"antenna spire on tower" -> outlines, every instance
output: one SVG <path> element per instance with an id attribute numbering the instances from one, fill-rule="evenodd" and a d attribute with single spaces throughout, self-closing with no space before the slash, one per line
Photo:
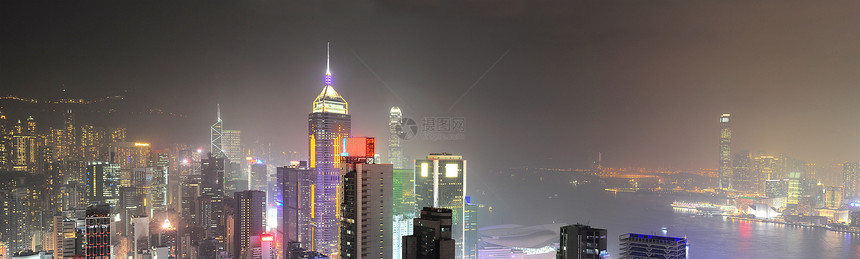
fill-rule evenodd
<path id="1" fill-rule="evenodd" d="M 217 104 L 217 120 L 220 121 L 221 121 L 220 112 L 220 104 Z"/>
<path id="2" fill-rule="evenodd" d="M 325 85 L 329 86 L 332 85 L 332 78 L 330 70 L 330 42 L 327 42 L 327 52 L 326 69 L 326 73 L 324 78 L 325 84 Z"/>

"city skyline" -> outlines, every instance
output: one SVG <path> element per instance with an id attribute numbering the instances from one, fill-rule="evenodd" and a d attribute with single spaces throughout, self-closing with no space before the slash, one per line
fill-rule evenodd
<path id="1" fill-rule="evenodd" d="M 24 2 L 0 3 L 0 103 L 0 180 L 0 232 L 0 258 L 252 258 L 256 259 L 359 258 L 483 259 L 488 258 L 631 258 L 661 254 L 669 258 L 847 257 L 860 255 L 860 161 L 860 123 L 853 111 L 860 110 L 859 74 L 854 71 L 860 52 L 858 3 L 754 2 L 533 2 L 521 0 L 485 1 L 399 1 L 355 2 L 325 0 L 309 3 L 251 2 L 151 4 L 128 3 L 36 5 Z"/>
<path id="2" fill-rule="evenodd" d="M 418 155 L 451 146 L 448 151 L 478 154 L 480 162 L 511 155 L 495 153 L 503 147 L 476 148 L 494 138 L 515 139 L 517 130 L 493 132 L 500 128 L 519 128 L 528 115 L 547 106 L 506 106 L 501 103 L 534 103 L 544 97 L 539 92 L 518 94 L 518 88 L 527 84 L 546 91 L 555 85 L 569 85 L 551 100 L 574 112 L 562 127 L 576 132 L 561 145 L 545 140 L 511 142 L 536 159 L 554 158 L 550 161 L 570 167 L 587 164 L 590 153 L 603 152 L 606 163 L 647 167 L 716 168 L 714 143 L 706 138 L 714 132 L 708 119 L 716 113 L 733 113 L 735 121 L 735 148 L 787 153 L 813 161 L 850 160 L 860 155 L 853 147 L 860 145 L 860 127 L 846 111 L 859 108 L 845 98 L 856 94 L 854 88 L 839 88 L 855 77 L 843 69 L 799 73 L 800 69 L 844 62 L 821 49 L 798 47 L 832 38 L 840 46 L 852 41 L 838 36 L 852 32 L 828 12 L 843 13 L 849 9 L 826 4 L 789 3 L 771 10 L 767 16 L 756 16 L 759 5 L 736 3 L 727 6 L 750 8 L 748 12 L 731 13 L 727 7 L 707 8 L 691 3 L 669 6 L 663 19 L 650 16 L 660 9 L 646 8 L 637 13 L 629 6 L 550 4 L 578 15 L 566 19 L 542 6 L 503 4 L 506 8 L 476 11 L 468 34 L 455 29 L 449 36 L 455 39 L 482 38 L 477 44 L 457 40 L 436 48 L 427 48 L 421 35 L 387 25 L 403 13 L 417 14 L 402 21 L 427 30 L 453 28 L 452 21 L 429 25 L 420 23 L 446 15 L 460 15 L 444 4 L 432 5 L 428 11 L 418 12 L 406 5 L 373 7 L 355 4 L 356 10 L 336 10 L 361 21 L 353 25 L 339 17 L 332 17 L 333 27 L 309 17 L 327 12 L 333 1 L 298 8 L 303 14 L 250 4 L 214 5 L 205 9 L 210 11 L 233 7 L 242 15 L 263 14 L 247 24 L 276 24 L 285 30 L 277 30 L 271 25 L 240 33 L 248 40 L 238 41 L 203 32 L 200 38 L 173 33 L 139 42 L 140 37 L 165 28 L 166 22 L 146 27 L 148 11 L 128 16 L 122 25 L 142 29 L 141 35 L 125 33 L 83 17 L 68 17 L 70 22 L 90 24 L 93 32 L 81 32 L 91 37 L 63 37 L 81 30 L 72 26 L 67 33 L 23 34 L 27 30 L 56 31 L 65 27 L 33 20 L 53 21 L 74 7 L 58 6 L 31 13 L 32 17 L 17 17 L 20 12 L 6 13 L 2 28 L 10 34 L 2 43 L 10 52 L 1 62 L 2 67 L 28 69 L 20 74 L 9 68 L 0 73 L 6 93 L 32 98 L 59 97 L 64 84 L 68 95 L 95 98 L 130 89 L 129 102 L 146 104 L 185 115 L 187 119 L 130 127 L 133 135 L 157 145 L 183 140 L 197 145 L 206 140 L 181 129 L 212 125 L 209 108 L 221 103 L 230 128 L 246 131 L 242 135 L 258 137 L 302 153 L 303 140 L 280 131 L 301 132 L 303 127 L 280 123 L 302 117 L 306 106 L 299 101 L 314 95 L 323 62 L 319 57 L 323 42 L 332 41 L 343 84 L 338 90 L 353 99 L 377 101 L 356 104 L 356 119 L 383 121 L 390 106 L 402 107 L 404 115 L 416 119 L 450 115 L 467 118 L 471 126 L 462 144 L 421 141 L 424 150 L 408 151 Z M 793 32 L 772 31 L 769 24 L 793 21 L 793 10 L 809 10 L 808 16 L 821 17 L 819 24 L 832 30 L 821 32 L 803 28 Z M 618 36 L 654 53 L 683 54 L 661 63 L 656 56 L 638 54 L 622 59 L 610 50 L 632 51 L 630 46 L 596 33 L 601 29 L 621 30 Z M 50 49 L 60 49 L 53 37 L 67 38 L 68 44 L 94 54 L 85 61 L 59 52 L 54 55 L 34 54 L 32 41 L 45 42 Z M 380 29 L 375 35 L 404 34 L 393 48 L 379 49 L 376 42 L 356 37 L 360 33 L 372 33 L 358 25 L 377 25 Z M 755 63 L 772 71 L 755 77 L 735 68 L 746 56 L 724 55 L 736 51 L 762 53 Z M 609 78 L 605 72 L 585 76 L 584 72 L 630 60 L 653 65 L 653 69 L 643 71 L 620 66 L 619 76 Z M 212 24 L 189 23 L 176 29 L 207 31 L 237 18 L 229 17 L 221 21 L 204 12 L 195 17 Z M 573 33 L 562 29 L 573 21 L 591 22 L 601 13 L 615 21 L 592 29 L 574 26 Z M 383 136 L 386 127 L 373 123 L 354 129 L 366 135 Z M 702 20 L 697 23 L 666 23 L 691 20 L 690 16 L 715 17 L 730 14 L 736 22 Z M 686 49 L 660 45 L 677 35 L 693 40 Z M 790 62 L 770 62 L 791 49 L 806 62 Z M 278 115 L 253 111 L 275 109 L 288 96 L 287 109 Z M 547 127 L 551 136 L 571 136 L 547 122 L 535 122 Z M 289 26 L 288 17 L 310 22 L 308 29 Z M 492 30 L 494 22 L 511 27 L 511 36 Z M 509 49 L 508 54 L 469 91 L 470 86 Z M 110 56 L 108 50 L 136 53 L 124 60 Z M 150 73 L 145 67 L 161 68 L 167 60 L 179 67 Z M 517 36 L 532 35 L 556 40 L 517 41 Z M 731 43 L 730 38 L 748 45 L 704 43 L 705 38 Z M 91 10 L 78 11 L 107 19 L 115 16 Z M 115 44 L 100 43 L 105 34 L 121 40 Z M 670 81 L 670 69 L 682 69 L 675 74 L 691 74 Z M 482 107 L 492 108 L 505 116 L 477 112 Z M 426 48 L 435 58 L 408 52 Z M 517 24 L 516 18 L 534 19 L 535 24 Z M 491 170 L 494 163 L 480 163 L 473 167 Z M 194 44 L 204 44 L 201 50 L 186 52 Z M 717 37 L 690 32 L 701 28 Z M 597 38 L 590 44 L 583 43 L 586 34 Z M 170 14 L 184 9 L 182 5 L 165 10 Z M 107 69 L 111 75 L 102 77 L 95 69 Z M 800 87 L 814 82 L 821 90 Z M 297 33 L 309 35 L 301 39 L 286 36 Z M 159 127 L 154 125 L 175 122 L 176 127 Z M 173 47 L 164 47 L 168 40 L 180 42 Z M 789 44 L 782 48 L 768 48 L 774 43 Z M 442 87 L 442 91 L 430 93 L 431 86 Z M 530 82 L 512 77 L 522 73 Z M 34 61 L 24 61 L 21 55 L 31 55 Z M 759 100 L 771 108 L 758 109 Z M 806 121 L 801 126 L 788 122 L 794 120 Z M 640 18 L 634 23 L 624 13 Z M 791 80 L 803 73 L 810 78 Z M 24 11 L 36 8 L 20 3 Z M 15 112 L 21 120 L 30 114 Z M 144 84 L 154 91 L 139 91 Z M 573 151 L 563 146 L 581 146 Z M 375 19 L 361 15 L 378 14 Z M 811 139 L 808 135 L 829 136 Z M 185 61 L 169 57 L 181 55 Z M 36 64 L 51 64 L 37 69 Z M 631 129 L 645 134 L 630 134 Z M 592 9 L 594 14 L 580 13 Z"/>

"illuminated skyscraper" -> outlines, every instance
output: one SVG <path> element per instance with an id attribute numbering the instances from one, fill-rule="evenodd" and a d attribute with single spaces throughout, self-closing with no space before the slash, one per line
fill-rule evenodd
<path id="1" fill-rule="evenodd" d="M 311 168 L 307 168 L 305 163 L 305 166 L 292 166 L 278 167 L 277 172 L 278 180 L 281 184 L 282 196 L 282 222 L 278 227 L 282 229 L 283 235 L 282 236 L 284 253 L 287 256 L 290 252 L 288 245 L 291 242 L 298 242 L 301 248 L 308 250 L 313 250 L 313 236 L 314 230 L 311 222 L 315 219 L 314 208 L 314 196 L 317 178 L 317 171 Z"/>
<path id="2" fill-rule="evenodd" d="M 858 196 L 858 190 L 860 190 L 860 163 L 856 162 L 845 162 L 843 166 L 843 186 L 845 195 L 843 195 L 847 198 L 852 198 Z"/>
<path id="3" fill-rule="evenodd" d="M 237 163 L 244 160 L 241 144 L 241 131 L 237 130 L 228 130 L 224 129 L 222 136 L 222 148 L 224 152 L 231 162 L 235 162 Z"/>
<path id="4" fill-rule="evenodd" d="M 400 134 L 403 130 L 401 123 L 402 119 L 402 114 L 400 108 L 395 106 L 391 108 L 389 116 L 389 133 L 388 156 L 388 161 L 393 165 L 395 169 L 399 169 L 404 168 L 404 164 L 402 160 L 402 154 L 401 141 Z"/>
<path id="5" fill-rule="evenodd" d="M 394 259 L 400 259 L 402 256 L 402 236 L 412 235 L 412 225 L 415 214 L 415 197 L 414 193 L 415 181 L 415 175 L 412 169 L 395 169 L 393 171 L 393 208 L 392 212 L 393 216 L 393 250 L 392 255 Z"/>
<path id="6" fill-rule="evenodd" d="M 335 90 L 332 85 L 332 77 L 327 58 L 327 68 L 324 81 L 325 85 L 323 89 L 313 102 L 313 109 L 308 118 L 309 126 L 309 147 L 310 167 L 316 168 L 318 175 L 315 197 L 315 218 L 313 223 L 314 227 L 314 249 L 333 258 L 337 258 L 338 246 L 339 212 L 337 208 L 338 185 L 340 181 L 340 159 L 341 143 L 350 136 L 351 118 L 348 112 L 348 103 Z"/>
<path id="7" fill-rule="evenodd" d="M 87 191 L 86 191 L 89 204 L 96 204 L 107 203 L 111 205 L 116 205 L 119 198 L 119 173 L 120 169 L 119 165 L 105 162 L 95 161 L 88 162 L 86 176 Z"/>
<path id="8" fill-rule="evenodd" d="M 227 157 L 227 156 L 223 148 L 223 124 L 220 115 L 220 103 L 217 107 L 217 119 L 215 123 L 210 127 L 210 151 L 214 157 Z"/>
<path id="9" fill-rule="evenodd" d="M 233 237 L 234 253 L 236 258 L 245 258 L 250 257 L 251 239 L 256 236 L 258 238 L 265 232 L 266 210 L 266 196 L 264 191 L 256 190 L 249 190 L 235 193 L 236 211 Z"/>
<path id="10" fill-rule="evenodd" d="M 479 238 L 478 229 L 478 214 L 479 204 L 473 204 L 470 196 L 465 196 L 464 215 L 464 259 L 477 259 L 478 257 Z"/>
<path id="11" fill-rule="evenodd" d="M 748 152 L 742 152 L 734 154 L 733 165 L 733 187 L 737 190 L 749 193 L 763 192 L 763 184 L 766 179 L 761 176 L 759 171 L 755 170 L 754 161 L 752 155 Z"/>
<path id="12" fill-rule="evenodd" d="M 722 114 L 720 117 L 720 144 L 719 175 L 719 189 L 732 189 L 732 176 L 731 137 L 730 114 Z"/>
<path id="13" fill-rule="evenodd" d="M 456 253 L 458 259 L 465 255 L 464 235 L 464 229 L 465 217 L 464 213 L 466 182 L 467 178 L 466 161 L 462 159 L 462 156 L 443 153 L 432 153 L 425 158 L 427 159 L 416 160 L 414 169 L 415 175 L 415 195 L 416 199 L 415 204 L 416 208 L 430 207 L 451 209 L 453 213 L 453 237 L 456 241 Z"/>

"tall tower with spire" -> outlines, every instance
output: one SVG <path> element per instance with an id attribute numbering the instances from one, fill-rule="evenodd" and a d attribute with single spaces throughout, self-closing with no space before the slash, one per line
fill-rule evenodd
<path id="1" fill-rule="evenodd" d="M 227 156 L 223 149 L 222 139 L 223 135 L 223 127 L 221 118 L 220 113 L 220 103 L 217 106 L 217 119 L 215 123 L 210 127 L 210 151 L 213 157 L 218 157 L 223 158 Z"/>
<path id="2" fill-rule="evenodd" d="M 338 258 L 339 223 L 338 196 L 338 186 L 340 182 L 340 163 L 343 144 L 350 134 L 351 118 L 348 112 L 348 104 L 345 99 L 338 94 L 333 87 L 333 79 L 330 67 L 330 43 L 327 48 L 327 65 L 322 92 L 313 100 L 312 111 L 308 116 L 309 160 L 309 166 L 315 168 L 317 172 L 317 183 L 315 187 L 315 207 L 312 215 L 313 247 L 309 248 L 327 255 L 333 258 Z"/>

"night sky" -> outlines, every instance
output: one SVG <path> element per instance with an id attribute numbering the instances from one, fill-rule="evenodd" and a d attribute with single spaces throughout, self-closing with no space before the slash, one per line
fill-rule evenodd
<path id="1" fill-rule="evenodd" d="M 803 160 L 821 162 L 860 160 L 860 1 L 516 1 L 508 0 L 448 1 L 412 1 L 301 1 L 295 4 L 276 1 L 153 2 L 3 1 L 0 5 L 0 94 L 39 98 L 78 97 L 93 98 L 127 91 L 128 102 L 185 114 L 186 119 L 138 121 L 129 124 L 132 138 L 164 146 L 176 142 L 206 145 L 217 102 L 221 104 L 225 128 L 243 130 L 243 138 L 270 141 L 278 149 L 307 153 L 307 117 L 313 100 L 323 87 L 326 42 L 331 41 L 334 86 L 349 102 L 354 135 L 380 138 L 379 154 L 386 155 L 388 109 L 393 105 L 401 106 L 406 117 L 466 117 L 466 135 L 463 141 L 407 141 L 404 148 L 413 158 L 431 152 L 444 151 L 461 154 L 469 160 L 470 172 L 491 171 L 513 166 L 542 164 L 564 167 L 583 167 L 600 150 L 607 165 L 684 168 L 716 168 L 720 113 L 733 113 L 734 150 L 782 152 Z M 6 112 L 14 118 L 27 117 L 27 111 Z"/>

